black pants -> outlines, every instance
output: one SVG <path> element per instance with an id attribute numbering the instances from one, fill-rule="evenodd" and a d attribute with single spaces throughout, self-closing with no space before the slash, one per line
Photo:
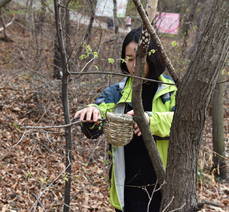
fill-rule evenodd
<path id="1" fill-rule="evenodd" d="M 151 200 L 150 205 L 149 202 L 149 200 L 147 196 L 146 197 L 143 191 L 142 194 L 143 195 L 138 195 L 138 199 L 137 196 L 133 195 L 134 193 L 132 190 L 132 194 L 130 194 L 131 190 L 127 191 L 125 189 L 125 207 L 124 212 L 148 212 L 146 211 L 153 212 L 159 212 L 160 210 L 161 198 L 161 194 L 159 191 L 154 193 L 153 197 Z M 116 212 L 123 212 L 121 211 L 116 209 Z M 148 209 L 148 203 L 149 205 L 149 210 Z"/>
<path id="2" fill-rule="evenodd" d="M 145 212 L 149 211 L 147 209 L 147 205 L 149 204 L 142 202 L 137 202 L 127 205 L 125 209 L 124 208 L 124 212 Z M 155 208 L 153 205 L 150 205 L 149 212 L 159 212 L 159 208 L 160 209 L 156 204 Z M 116 212 L 123 212 L 121 211 L 117 209 L 116 208 Z"/>

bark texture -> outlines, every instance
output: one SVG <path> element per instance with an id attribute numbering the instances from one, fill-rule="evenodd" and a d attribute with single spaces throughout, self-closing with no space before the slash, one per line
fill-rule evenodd
<path id="1" fill-rule="evenodd" d="M 223 80 L 223 76 L 224 75 L 220 74 L 218 79 L 218 83 L 215 88 L 213 96 L 212 112 L 213 112 L 212 116 L 213 128 L 213 146 L 214 154 L 213 161 L 214 163 L 213 167 L 215 170 L 215 175 L 221 177 L 222 179 L 226 179 L 227 177 L 227 169 L 225 153 L 224 129 L 224 114 L 223 99 L 224 87 L 224 83 L 219 83 Z"/>
<path id="2" fill-rule="evenodd" d="M 204 126 L 206 110 L 213 90 L 217 81 L 219 73 L 223 67 L 226 59 L 229 46 L 229 28 L 228 24 L 229 4 L 228 0 L 214 0 L 211 10 L 211 14 L 202 35 L 196 54 L 191 62 L 187 72 L 181 82 L 177 96 L 177 108 L 174 117 L 169 150 L 169 156 L 168 165 L 166 173 L 166 182 L 162 205 L 162 210 L 167 211 L 176 210 L 186 212 L 196 211 L 197 207 L 196 184 L 196 174 L 198 154 L 201 138 L 201 134 Z"/>
<path id="3" fill-rule="evenodd" d="M 70 36 L 70 16 L 69 12 L 68 5 L 70 2 L 69 0 L 60 0 L 62 7 L 60 7 L 60 21 L 61 21 L 63 26 L 62 29 L 63 39 L 64 39 L 68 66 L 69 66 L 69 70 L 71 68 L 69 59 L 71 51 Z M 53 75 L 54 79 L 60 79 L 63 77 L 63 73 L 62 70 L 64 69 L 63 64 L 62 62 L 63 58 L 61 54 L 61 48 L 59 45 L 58 36 L 56 33 L 56 35 L 54 38 L 54 55 L 53 62 L 54 66 Z"/>

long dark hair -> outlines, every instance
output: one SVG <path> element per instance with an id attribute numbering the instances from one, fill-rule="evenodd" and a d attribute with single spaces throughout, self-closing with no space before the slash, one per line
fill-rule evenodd
<path id="1" fill-rule="evenodd" d="M 165 66 L 160 55 L 157 50 L 158 49 L 151 39 L 148 49 L 148 52 L 152 52 L 148 54 L 146 60 L 149 66 L 149 69 L 150 73 L 149 78 L 153 79 L 157 79 L 164 71 L 165 70 Z M 122 61 L 121 59 L 120 65 L 121 71 L 124 73 L 129 73 L 125 61 L 124 63 L 126 47 L 130 42 L 134 42 L 139 43 L 140 38 L 141 36 L 142 28 L 140 27 L 141 28 L 134 29 L 129 32 L 126 36 L 123 42 L 121 54 Z"/>

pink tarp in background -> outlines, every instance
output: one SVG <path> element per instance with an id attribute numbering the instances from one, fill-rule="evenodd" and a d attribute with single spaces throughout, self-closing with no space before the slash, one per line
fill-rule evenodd
<path id="1" fill-rule="evenodd" d="M 163 13 L 158 13 L 156 19 L 156 26 L 159 32 L 162 33 L 172 34 L 176 34 L 178 33 L 179 25 L 179 21 L 180 15 L 177 13 L 169 13 L 161 12 Z"/>

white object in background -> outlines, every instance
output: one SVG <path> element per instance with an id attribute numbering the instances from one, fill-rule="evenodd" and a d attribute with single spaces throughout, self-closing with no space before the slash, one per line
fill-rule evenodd
<path id="1" fill-rule="evenodd" d="M 97 0 L 97 2 L 95 14 L 97 16 L 113 17 L 113 10 L 114 6 L 113 4 L 113 0 Z M 128 0 L 117 0 L 117 17 L 125 17 L 126 11 Z"/>

